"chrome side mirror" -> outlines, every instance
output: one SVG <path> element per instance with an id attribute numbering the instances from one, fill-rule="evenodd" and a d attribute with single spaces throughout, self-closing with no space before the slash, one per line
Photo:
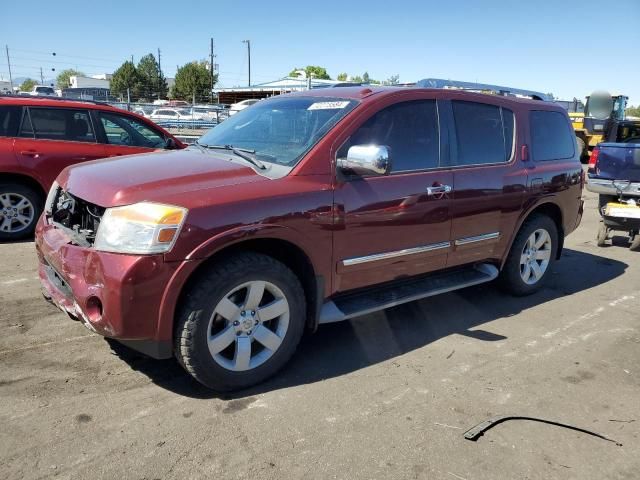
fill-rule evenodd
<path id="1" fill-rule="evenodd" d="M 390 150 L 388 146 L 368 145 L 354 145 L 349 148 L 346 158 L 337 159 L 337 167 L 345 173 L 364 176 L 375 175 L 388 175 L 391 171 L 391 165 Z"/>

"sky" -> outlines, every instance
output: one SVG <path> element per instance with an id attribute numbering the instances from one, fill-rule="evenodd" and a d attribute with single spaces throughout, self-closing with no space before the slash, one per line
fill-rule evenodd
<path id="1" fill-rule="evenodd" d="M 161 65 L 166 77 L 174 76 L 177 65 L 209 57 L 210 38 L 214 39 L 214 51 L 220 74 L 218 86 L 230 87 L 247 84 L 247 50 L 242 40 L 250 39 L 252 84 L 282 78 L 295 67 L 318 65 L 325 67 L 333 78 L 340 72 L 361 76 L 366 70 L 371 78 L 383 80 L 397 73 L 402 83 L 427 78 L 442 78 L 504 85 L 551 93 L 562 99 L 583 98 L 595 89 L 627 94 L 632 105 L 640 105 L 640 0 L 582 1 L 550 0 L 367 1 L 350 0 L 313 2 L 280 0 L 240 1 L 113 0 L 106 2 L 67 0 L 58 3 L 30 0 L 27 8 L 19 2 L 4 0 L 0 13 L 0 47 L 8 44 L 13 76 L 39 78 L 41 66 L 46 72 L 76 67 L 87 74 L 111 72 L 132 55 L 136 63 L 141 56 L 161 50 Z M 0 79 L 9 79 L 4 51 L 0 57 Z"/>

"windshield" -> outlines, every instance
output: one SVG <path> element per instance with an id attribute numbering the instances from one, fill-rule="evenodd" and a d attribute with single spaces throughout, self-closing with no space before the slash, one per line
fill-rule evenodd
<path id="1" fill-rule="evenodd" d="M 250 108 L 242 110 L 205 134 L 198 142 L 204 145 L 231 145 L 235 147 L 254 151 L 257 158 L 262 161 L 290 166 L 297 164 L 304 154 L 342 118 L 355 107 L 356 102 L 352 100 L 312 97 L 283 97 L 260 102 Z"/>

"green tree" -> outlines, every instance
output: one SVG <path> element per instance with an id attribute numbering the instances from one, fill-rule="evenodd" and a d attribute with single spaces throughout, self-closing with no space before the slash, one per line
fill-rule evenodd
<path id="1" fill-rule="evenodd" d="M 390 76 L 386 81 L 382 82 L 387 85 L 397 85 L 399 82 L 399 75 L 397 74 Z"/>
<path id="2" fill-rule="evenodd" d="M 126 98 L 128 89 L 132 98 L 139 96 L 140 77 L 134 64 L 130 61 L 125 61 L 113 74 L 110 84 L 110 89 L 113 94 Z"/>
<path id="3" fill-rule="evenodd" d="M 305 71 L 307 78 L 311 77 L 317 79 L 331 79 L 331 78 L 324 67 L 308 65 L 307 67 L 303 68 L 294 68 L 289 74 L 289 76 L 293 77 L 297 76 L 297 71 L 301 70 Z"/>
<path id="4" fill-rule="evenodd" d="M 626 109 L 626 115 L 629 116 L 640 117 L 640 105 L 635 107 L 633 106 L 631 106 Z"/>
<path id="5" fill-rule="evenodd" d="M 362 77 L 362 79 L 363 83 L 367 83 L 367 84 L 371 82 L 370 76 L 369 76 L 368 72 L 365 71 Z"/>
<path id="6" fill-rule="evenodd" d="M 345 72 L 338 74 L 336 78 L 339 81 L 347 81 L 348 77 L 348 74 Z"/>
<path id="7" fill-rule="evenodd" d="M 56 78 L 56 84 L 57 88 L 62 89 L 70 87 L 70 76 L 86 76 L 83 72 L 73 69 L 65 69 L 58 74 Z"/>
<path id="8" fill-rule="evenodd" d="M 23 82 L 20 87 L 20 90 L 24 92 L 30 92 L 37 83 L 36 81 L 30 78 L 26 78 Z"/>
<path id="9" fill-rule="evenodd" d="M 351 82 L 358 83 L 363 83 L 363 79 L 360 75 L 351 78 Z"/>
<path id="10" fill-rule="evenodd" d="M 193 61 L 178 68 L 175 78 L 175 83 L 172 90 L 172 97 L 178 99 L 190 101 L 205 101 L 209 99 L 211 95 L 210 93 L 211 83 L 210 71 L 206 62 L 202 61 L 201 62 Z M 217 73 L 214 76 L 214 85 L 217 81 Z"/>
<path id="11" fill-rule="evenodd" d="M 137 70 L 139 78 L 139 84 L 136 93 L 140 96 L 147 99 L 156 98 L 166 98 L 168 91 L 167 83 L 165 77 L 160 71 L 158 63 L 154 55 L 150 53 L 141 58 L 137 66 Z"/>

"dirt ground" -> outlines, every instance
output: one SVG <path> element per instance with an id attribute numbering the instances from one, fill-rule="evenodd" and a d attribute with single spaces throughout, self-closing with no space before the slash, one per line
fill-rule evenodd
<path id="1" fill-rule="evenodd" d="M 581 228 L 567 239 L 564 257 L 555 266 L 548 288 L 529 298 L 511 298 L 489 284 L 401 306 L 348 322 L 321 327 L 316 335 L 306 338 L 288 367 L 274 379 L 254 389 L 229 396 L 214 395 L 191 380 L 174 361 L 155 361 L 119 348 L 115 353 L 105 341 L 71 320 L 41 298 L 32 242 L 0 245 L 0 448 L 0 479 L 72 478 L 77 479 L 293 478 L 494 480 L 499 479 L 637 479 L 640 475 L 640 255 L 629 251 L 622 237 L 607 248 L 595 247 L 596 222 L 595 196 L 586 192 L 587 210 Z M 533 416 L 598 432 L 622 445 L 558 426 L 521 420 L 497 425 L 475 443 L 462 437 L 465 430 L 495 415 Z"/>

